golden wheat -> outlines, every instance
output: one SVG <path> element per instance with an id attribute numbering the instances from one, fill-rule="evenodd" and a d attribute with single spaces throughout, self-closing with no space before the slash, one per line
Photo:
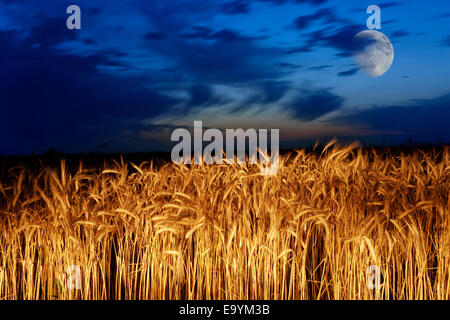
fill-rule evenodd
<path id="1" fill-rule="evenodd" d="M 262 176 L 257 165 L 177 165 L 170 163 L 157 168 L 152 162 L 138 164 L 122 162 L 94 169 L 84 169 L 81 163 L 77 173 L 70 173 L 63 160 L 58 170 L 42 167 L 37 175 L 26 168 L 12 168 L 0 186 L 0 299 L 450 299 L 450 153 L 447 146 L 441 151 L 416 152 L 395 156 L 381 151 L 362 149 L 356 145 L 336 146 L 333 141 L 320 154 L 301 150 L 281 156 L 279 172 L 274 176 Z M 80 265 L 81 289 L 71 290 L 66 284 L 67 266 Z M 372 291 L 367 285 L 367 266 L 379 266 L 382 274 L 381 287 Z"/>

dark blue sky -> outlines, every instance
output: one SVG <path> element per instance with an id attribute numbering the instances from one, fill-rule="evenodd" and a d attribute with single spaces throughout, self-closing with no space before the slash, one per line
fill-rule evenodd
<path id="1" fill-rule="evenodd" d="M 67 152 L 90 152 L 106 142 L 105 152 L 168 150 L 171 132 L 175 127 L 192 126 L 194 120 L 202 120 L 205 127 L 226 128 L 279 128 L 282 146 L 295 146 L 336 136 L 344 140 L 356 138 L 367 143 L 405 143 L 411 136 L 415 142 L 450 142 L 450 2 L 445 0 L 393 2 L 312 0 L 247 0 L 70 1 L 0 0 L 0 154 L 43 152 L 50 147 Z M 372 4 L 381 6 L 382 32 L 390 38 L 395 50 L 395 58 L 391 69 L 381 77 L 372 78 L 359 71 L 352 56 L 352 36 L 366 28 L 366 8 Z M 68 30 L 66 8 L 72 4 L 80 5 L 82 13 L 81 30 Z"/>

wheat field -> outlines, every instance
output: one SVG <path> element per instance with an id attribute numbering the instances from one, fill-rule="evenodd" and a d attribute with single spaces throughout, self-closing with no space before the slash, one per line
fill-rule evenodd
<path id="1" fill-rule="evenodd" d="M 276 176 L 262 176 L 257 165 L 175 165 L 170 162 L 158 167 L 152 162 L 137 163 L 118 161 L 94 168 L 85 168 L 81 162 L 71 171 L 65 161 L 61 161 L 58 168 L 43 166 L 33 170 L 25 166 L 10 167 L 0 181 L 0 299 L 326 299 L 450 299 L 450 151 L 448 147 L 423 151 L 418 149 L 406 154 L 394 154 L 384 150 L 361 148 L 357 144 L 338 145 L 333 141 L 318 152 L 298 150 L 280 156 L 280 167 Z M 368 266 L 379 266 L 381 279 L 377 288 L 368 287 Z M 74 289 L 67 285 L 74 279 L 67 272 L 68 266 L 79 266 L 79 287 Z"/>

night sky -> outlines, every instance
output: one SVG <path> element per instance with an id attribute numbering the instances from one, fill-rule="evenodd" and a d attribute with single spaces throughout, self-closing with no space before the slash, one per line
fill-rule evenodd
<path id="1" fill-rule="evenodd" d="M 246 0 L 70 1 L 0 0 L 0 154 L 37 154 L 51 148 L 65 152 L 121 152 L 170 150 L 170 132 L 179 127 L 193 127 L 193 120 L 202 120 L 205 128 L 280 128 L 281 147 L 297 147 L 336 136 L 343 141 L 359 140 L 366 144 L 402 144 L 412 138 L 413 142 L 435 143 L 450 142 L 450 4 L 448 0 L 393 2 L 310 0 Z M 381 7 L 381 31 L 390 38 L 395 50 L 395 58 L 390 70 L 381 77 L 372 78 L 357 69 L 352 54 L 352 36 L 366 28 L 367 8 L 371 3 Z M 68 30 L 66 9 L 71 3 L 81 7 L 81 30 Z"/>

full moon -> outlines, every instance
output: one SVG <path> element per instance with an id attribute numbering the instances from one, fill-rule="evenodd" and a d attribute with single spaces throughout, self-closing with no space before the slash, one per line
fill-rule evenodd
<path id="1" fill-rule="evenodd" d="M 394 49 L 388 37 L 382 33 L 375 30 L 365 30 L 356 34 L 353 38 L 355 49 L 354 57 L 360 69 L 371 77 L 379 77 L 388 71 L 392 64 L 394 59 Z"/>

